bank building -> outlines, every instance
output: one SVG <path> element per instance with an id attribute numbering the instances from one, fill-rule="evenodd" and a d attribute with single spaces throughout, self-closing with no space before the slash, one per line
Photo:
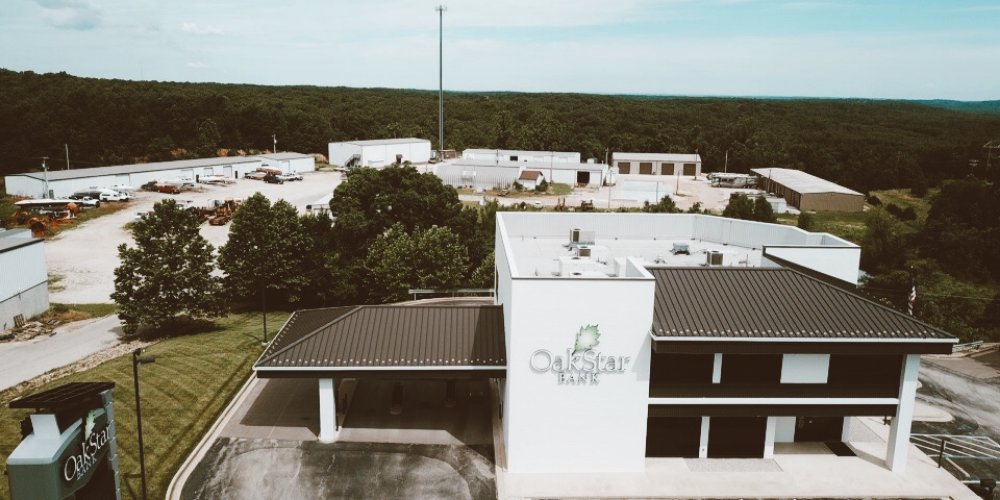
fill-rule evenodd
<path id="1" fill-rule="evenodd" d="M 492 409 L 502 433 L 503 467 L 507 473 L 643 473 L 652 458 L 771 458 L 782 443 L 817 442 L 832 446 L 846 442 L 857 417 L 882 417 L 890 428 L 881 467 L 893 472 L 905 471 L 921 354 L 950 354 L 955 337 L 866 297 L 857 291 L 861 248 L 837 237 L 784 226 L 695 214 L 571 213 L 498 212 L 496 227 L 494 303 L 471 305 L 341 307 L 296 312 L 254 366 L 257 377 L 319 379 L 320 441 L 337 441 L 348 402 L 342 393 L 346 383 L 364 379 L 440 381 L 443 395 L 458 381 L 486 381 L 495 393 Z"/>

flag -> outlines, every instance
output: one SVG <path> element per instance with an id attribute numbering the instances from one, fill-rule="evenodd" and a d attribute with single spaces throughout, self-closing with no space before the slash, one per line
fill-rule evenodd
<path id="1" fill-rule="evenodd" d="M 911 317 L 914 313 L 914 306 L 917 296 L 917 292 L 915 283 L 913 283 L 912 287 L 907 299 L 908 303 L 908 312 Z"/>

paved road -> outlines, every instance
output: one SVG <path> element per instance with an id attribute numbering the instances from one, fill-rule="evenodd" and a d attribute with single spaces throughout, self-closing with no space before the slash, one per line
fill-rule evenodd
<path id="1" fill-rule="evenodd" d="M 80 360 L 94 353 L 118 344 L 121 333 L 120 321 L 115 314 L 108 317 L 86 322 L 82 325 L 73 325 L 56 329 L 56 333 L 51 336 L 41 336 L 26 342 L 10 342 L 0 344 L 0 391 L 36 377 L 52 370 Z"/>

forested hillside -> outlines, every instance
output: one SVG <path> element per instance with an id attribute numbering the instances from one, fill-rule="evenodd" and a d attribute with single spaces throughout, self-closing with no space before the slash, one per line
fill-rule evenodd
<path id="1" fill-rule="evenodd" d="M 448 93 L 445 104 L 445 147 L 453 150 L 471 147 L 579 151 L 585 157 L 605 158 L 606 151 L 671 152 L 700 152 L 706 171 L 723 170 L 727 151 L 729 172 L 769 166 L 801 169 L 861 191 L 909 186 L 922 175 L 933 185 L 946 178 L 960 178 L 970 174 L 969 159 L 983 159 L 982 145 L 1000 137 L 1000 114 L 964 112 L 914 102 L 871 100 L 672 98 L 568 94 Z M 40 169 L 41 156 L 48 156 L 52 168 L 64 168 L 64 143 L 69 146 L 72 165 L 79 167 L 172 159 L 179 149 L 191 156 L 208 156 L 224 150 L 270 149 L 272 133 L 278 136 L 278 150 L 325 153 L 329 141 L 414 136 L 437 140 L 437 93 L 429 91 L 141 82 L 80 78 L 65 74 L 0 71 L 0 175 Z"/>

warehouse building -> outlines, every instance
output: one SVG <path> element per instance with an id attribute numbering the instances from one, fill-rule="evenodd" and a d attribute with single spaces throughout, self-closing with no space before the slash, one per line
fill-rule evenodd
<path id="1" fill-rule="evenodd" d="M 429 140 L 414 138 L 403 138 L 399 139 L 390 139 L 355 141 L 329 143 L 329 163 L 336 166 L 349 168 L 358 167 L 366 167 L 381 168 L 396 163 L 410 162 L 412 164 L 427 164 L 431 157 L 431 144 Z"/>
<path id="2" fill-rule="evenodd" d="M 497 162 L 526 162 L 549 163 L 581 163 L 581 154 L 576 152 L 535 151 L 495 149 L 467 149 L 463 151 L 462 158 L 466 160 L 487 160 Z"/>
<path id="3" fill-rule="evenodd" d="M 33 238 L 30 231 L 26 229 L 5 230 L 0 230 L 0 304 L 0 331 L 15 327 L 15 317 L 27 319 L 47 311 L 49 307 L 48 278 L 43 238 Z"/>
<path id="4" fill-rule="evenodd" d="M 152 181 L 186 178 L 192 181 L 203 175 L 221 175 L 231 178 L 237 178 L 262 166 L 261 159 L 250 157 L 220 157 L 210 158 L 100 167 L 70 170 L 62 170 L 9 175 L 5 177 L 7 194 L 18 196 L 44 198 L 65 198 L 82 189 L 118 186 L 129 186 L 137 188 Z"/>
<path id="5" fill-rule="evenodd" d="M 955 337 L 855 293 L 861 248 L 832 235 L 811 233 L 792 227 L 690 214 L 499 213 L 496 225 L 496 279 L 494 304 L 477 306 L 405 305 L 332 308 L 296 312 L 255 364 L 256 377 L 319 379 L 320 440 L 335 441 L 351 409 L 339 389 L 346 379 L 388 381 L 439 380 L 444 406 L 453 380 L 493 380 L 498 396 L 492 408 L 502 426 L 504 466 L 508 473 L 642 473 L 660 458 L 773 458 L 786 443 L 815 443 L 814 450 L 849 449 L 850 429 L 861 416 L 893 417 L 883 465 L 894 473 L 905 470 L 921 354 L 950 353 Z M 392 405 L 406 406 L 401 389 Z"/>
<path id="6" fill-rule="evenodd" d="M 795 207 L 802 211 L 829 211 L 858 212 L 863 211 L 865 199 L 863 194 L 799 170 L 779 168 L 769 168 L 767 169 L 753 169 L 752 172 L 760 178 L 759 186 L 768 192 L 784 198 L 788 205 Z"/>
<path id="7" fill-rule="evenodd" d="M 284 173 L 290 173 L 294 172 L 298 173 L 315 171 L 315 157 L 305 154 L 290 152 L 284 152 L 280 153 L 275 153 L 259 155 L 255 155 L 254 158 L 260 159 L 263 167 L 280 170 Z"/>
<path id="8" fill-rule="evenodd" d="M 464 158 L 439 165 L 435 169 L 435 173 L 447 184 L 457 187 L 470 187 L 474 186 L 478 189 L 508 189 L 526 171 L 538 171 L 543 173 L 546 181 L 550 183 L 560 183 L 578 187 L 600 187 L 608 178 L 609 170 L 607 165 L 594 163 L 526 161 L 519 161 L 488 159 L 468 159 Z"/>
<path id="9" fill-rule="evenodd" d="M 612 156 L 612 165 L 616 167 L 621 175 L 637 174 L 644 175 L 670 175 L 701 176 L 702 161 L 699 154 L 674 154 L 614 152 Z"/>

